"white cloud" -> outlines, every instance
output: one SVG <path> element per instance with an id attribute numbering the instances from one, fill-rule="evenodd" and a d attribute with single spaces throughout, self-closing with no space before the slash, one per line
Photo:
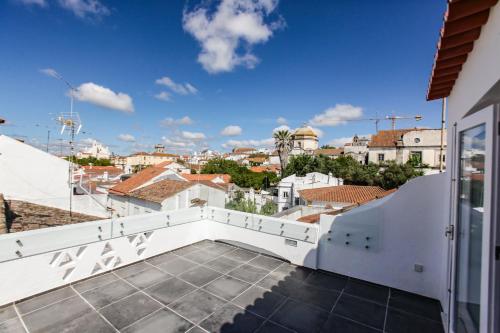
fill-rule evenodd
<path id="1" fill-rule="evenodd" d="M 161 126 L 166 127 L 170 127 L 184 125 L 191 125 L 193 122 L 191 118 L 187 116 L 184 116 L 184 117 L 177 119 L 172 118 L 170 117 L 165 119 L 161 121 Z"/>
<path id="2" fill-rule="evenodd" d="M 183 139 L 197 141 L 206 139 L 206 138 L 205 134 L 200 132 L 195 132 L 183 131 L 182 130 L 181 135 Z"/>
<path id="3" fill-rule="evenodd" d="M 135 142 L 136 140 L 134 136 L 130 134 L 121 134 L 117 137 L 118 139 L 119 140 L 125 142 Z"/>
<path id="4" fill-rule="evenodd" d="M 273 129 L 273 133 L 283 130 L 292 131 L 291 128 L 287 125 L 283 125 L 279 126 Z"/>
<path id="5" fill-rule="evenodd" d="M 318 137 L 318 138 L 322 138 L 324 136 L 324 132 L 320 129 L 319 128 L 311 127 L 311 129 L 315 132 Z"/>
<path id="6" fill-rule="evenodd" d="M 350 120 L 360 119 L 363 115 L 363 109 L 349 104 L 338 104 L 334 106 L 327 109 L 322 113 L 314 116 L 308 123 L 314 126 L 335 126 L 343 124 Z"/>
<path id="7" fill-rule="evenodd" d="M 223 136 L 237 136 L 242 134 L 242 130 L 240 126 L 234 125 L 230 125 L 226 127 L 219 133 Z"/>
<path id="8" fill-rule="evenodd" d="M 109 15 L 110 13 L 109 9 L 105 6 L 98 0 L 58 0 L 60 6 L 65 9 L 71 11 L 75 15 L 80 18 L 84 18 L 92 16 L 96 18 L 99 18 L 103 16 Z"/>
<path id="9" fill-rule="evenodd" d="M 30 6 L 31 5 L 36 5 L 41 7 L 45 7 L 48 5 L 46 1 L 44 0 L 17 0 L 17 2 L 21 4 Z"/>
<path id="10" fill-rule="evenodd" d="M 91 82 L 81 84 L 75 91 L 70 92 L 74 97 L 80 101 L 88 102 L 99 106 L 124 112 L 131 113 L 135 110 L 134 109 L 132 98 L 128 95 L 120 92 L 116 93 L 110 89 Z"/>
<path id="11" fill-rule="evenodd" d="M 286 118 L 282 117 L 278 117 L 276 121 L 278 124 L 279 125 L 286 125 L 288 123 Z"/>
<path id="12" fill-rule="evenodd" d="M 196 145 L 192 142 L 180 141 L 171 139 L 166 137 L 162 137 L 162 140 L 163 142 L 167 148 L 183 148 L 192 147 Z"/>
<path id="13" fill-rule="evenodd" d="M 55 69 L 51 68 L 47 68 L 43 69 L 40 69 L 39 71 L 44 74 L 51 77 L 59 79 L 61 77 L 57 71 Z"/>
<path id="14" fill-rule="evenodd" d="M 159 85 L 163 85 L 169 88 L 174 92 L 178 94 L 183 95 L 195 94 L 199 91 L 196 88 L 189 83 L 182 84 L 176 83 L 170 78 L 166 76 L 156 80 L 155 83 Z"/>
<path id="15" fill-rule="evenodd" d="M 171 99 L 171 94 L 167 92 L 163 91 L 155 95 L 155 99 L 156 98 L 163 101 L 170 101 Z"/>
<path id="16" fill-rule="evenodd" d="M 353 136 L 349 136 L 351 137 L 341 137 L 333 139 L 327 144 L 337 147 L 342 147 L 347 143 L 348 143 L 352 142 Z M 371 134 L 365 134 L 363 135 L 358 135 L 359 138 L 366 138 L 370 139 L 371 138 Z"/>
<path id="17" fill-rule="evenodd" d="M 207 6 L 199 6 L 191 11 L 185 10 L 183 17 L 183 26 L 201 45 L 201 52 L 198 56 L 198 61 L 206 71 L 212 73 L 232 71 L 235 66 L 242 65 L 252 69 L 259 60 L 252 52 L 252 45 L 266 42 L 277 28 L 285 24 L 281 21 L 266 23 L 265 18 L 274 11 L 278 4 L 278 0 L 222 0 L 214 12 Z M 245 53 L 237 54 L 239 49 L 246 49 Z"/>
<path id="18" fill-rule="evenodd" d="M 228 149 L 228 148 L 243 147 L 270 147 L 274 145 L 274 141 L 273 137 L 268 139 L 256 140 L 229 140 L 221 145 L 223 146 L 221 147 Z"/>

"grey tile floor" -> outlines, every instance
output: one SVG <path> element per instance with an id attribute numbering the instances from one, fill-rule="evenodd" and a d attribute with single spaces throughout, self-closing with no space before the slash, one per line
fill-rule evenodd
<path id="1" fill-rule="evenodd" d="M 204 241 L 89 279 L 70 285 L 0 309 L 0 332 L 58 332 L 190 332 L 238 332 L 278 332 L 364 332 L 368 333 L 383 332 L 391 333 L 408 332 L 443 333 L 440 321 L 440 306 L 438 302 L 424 297 L 342 276 L 295 266 L 277 259 L 222 243 Z"/>

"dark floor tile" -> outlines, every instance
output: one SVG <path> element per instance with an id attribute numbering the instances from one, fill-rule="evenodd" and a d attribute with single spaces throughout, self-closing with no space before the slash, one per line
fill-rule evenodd
<path id="1" fill-rule="evenodd" d="M 157 300 L 167 305 L 176 300 L 187 294 L 196 288 L 187 283 L 176 278 L 172 278 L 162 282 L 161 282 L 143 291 L 147 293 Z"/>
<path id="2" fill-rule="evenodd" d="M 124 278 L 128 282 L 132 284 L 136 287 L 141 289 L 146 288 L 161 281 L 168 279 L 172 276 L 156 268 L 152 267 L 148 265 L 149 267 L 145 270 L 132 274 Z"/>
<path id="3" fill-rule="evenodd" d="M 0 322 L 2 322 L 16 317 L 17 315 L 13 305 L 9 305 L 1 308 L 0 309 Z"/>
<path id="4" fill-rule="evenodd" d="M 260 256 L 255 258 L 250 261 L 249 264 L 262 268 L 269 270 L 272 270 L 276 268 L 282 264 L 283 262 L 284 261 L 280 260 L 266 256 Z"/>
<path id="5" fill-rule="evenodd" d="M 178 255 L 183 256 L 187 254 L 192 252 L 200 250 L 199 249 L 199 248 L 193 245 L 190 245 L 183 247 L 175 250 L 172 252 Z"/>
<path id="6" fill-rule="evenodd" d="M 195 262 L 198 263 L 202 264 L 212 260 L 217 256 L 211 253 L 204 250 L 197 250 L 199 251 L 194 251 L 187 254 L 183 256 L 185 258 Z"/>
<path id="7" fill-rule="evenodd" d="M 18 311 L 22 314 L 24 314 L 35 310 L 66 298 L 72 297 L 77 295 L 71 287 L 65 287 L 50 292 L 39 295 L 16 304 Z"/>
<path id="8" fill-rule="evenodd" d="M 247 283 L 227 276 L 222 276 L 222 277 L 212 282 L 204 287 L 204 289 L 214 294 L 227 300 L 231 300 L 240 294 L 251 285 Z"/>
<path id="9" fill-rule="evenodd" d="M 441 322 L 435 321 L 390 308 L 389 307 L 387 315 L 387 322 L 385 327 L 385 331 L 389 333 L 398 333 L 402 332 L 409 333 L 419 333 L 423 332 L 428 333 L 443 333 L 444 331 Z"/>
<path id="10" fill-rule="evenodd" d="M 297 292 L 293 293 L 291 297 L 311 305 L 317 306 L 329 312 L 333 307 L 337 300 L 341 292 L 330 290 L 326 290 L 321 288 L 317 288 L 309 285 L 304 285 L 298 288 L 297 287 Z"/>
<path id="11" fill-rule="evenodd" d="M 211 246 L 203 250 L 205 250 L 210 253 L 214 256 L 219 256 L 230 252 L 234 250 L 236 248 L 235 247 L 225 244 L 219 243 L 215 243 Z"/>
<path id="12" fill-rule="evenodd" d="M 233 251 L 228 253 L 225 253 L 224 256 L 237 261 L 242 262 L 246 262 L 258 256 L 258 253 L 242 249 L 237 249 Z"/>
<path id="13" fill-rule="evenodd" d="M 226 301 L 202 290 L 197 290 L 170 304 L 169 307 L 177 313 L 188 319 L 196 324 L 198 324 L 211 313 L 226 303 Z"/>
<path id="14" fill-rule="evenodd" d="M 224 256 L 223 256 L 216 258 L 216 259 L 204 264 L 204 265 L 224 274 L 230 271 L 239 265 L 240 265 L 240 262 L 230 259 Z"/>
<path id="15" fill-rule="evenodd" d="M 271 315 L 274 310 L 285 300 L 285 297 L 281 295 L 259 287 L 253 286 L 235 299 L 234 298 L 233 303 L 242 307 L 249 311 L 250 311 L 266 318 Z"/>
<path id="16" fill-rule="evenodd" d="M 328 312 L 322 310 L 304 303 L 289 299 L 271 318 L 271 320 L 276 322 L 299 333 L 306 333 L 319 332 L 321 328 L 328 318 Z"/>
<path id="17" fill-rule="evenodd" d="M 85 302 L 78 296 L 61 301 L 23 316 L 23 319 L 30 333 L 38 333 L 83 332 L 115 332 L 115 330 L 107 323 Z"/>
<path id="18" fill-rule="evenodd" d="M 255 333 L 287 333 L 294 332 L 290 330 L 284 327 L 283 327 L 271 322 L 267 322 Z"/>
<path id="19" fill-rule="evenodd" d="M 382 331 L 374 329 L 352 321 L 342 317 L 340 317 L 334 314 L 331 314 L 327 321 L 321 330 L 321 333 L 377 333 Z"/>
<path id="20" fill-rule="evenodd" d="M 387 302 L 389 293 L 389 288 L 384 286 L 352 278 L 350 278 L 347 283 L 344 292 L 354 296 L 361 297 L 381 304 L 386 306 Z"/>
<path id="21" fill-rule="evenodd" d="M 195 326 L 188 331 L 185 333 L 206 333 L 207 331 L 199 327 Z"/>
<path id="22" fill-rule="evenodd" d="M 263 323 L 263 319 L 254 315 L 249 312 L 242 309 L 231 304 L 227 304 L 218 310 L 208 318 L 203 321 L 200 326 L 210 332 L 215 333 L 248 333 L 253 332 Z"/>
<path id="23" fill-rule="evenodd" d="M 183 333 L 187 331 L 193 325 L 183 318 L 168 309 L 164 308 L 130 326 L 121 331 L 127 333 L 156 333 L 160 332 L 177 333 Z"/>
<path id="24" fill-rule="evenodd" d="M 439 301 L 433 299 L 418 295 L 395 289 L 391 289 L 391 295 L 389 301 L 389 306 L 394 308 L 418 315 L 432 319 L 437 321 L 441 321 L 441 307 Z"/>
<path id="25" fill-rule="evenodd" d="M 347 281 L 347 277 L 340 275 L 332 273 L 331 274 L 319 271 L 314 271 L 306 278 L 304 282 L 311 285 L 315 287 L 327 289 L 332 290 L 341 291 L 346 285 Z"/>
<path id="26" fill-rule="evenodd" d="M 123 278 L 127 277 L 131 275 L 136 274 L 147 269 L 151 267 L 150 265 L 142 261 L 140 261 L 140 262 L 132 264 L 116 270 L 115 273 L 119 276 Z"/>
<path id="27" fill-rule="evenodd" d="M 261 287 L 286 296 L 293 296 L 299 292 L 303 285 L 300 281 L 292 279 L 281 280 L 270 276 L 267 276 L 256 284 Z"/>
<path id="28" fill-rule="evenodd" d="M 215 242 L 207 239 L 200 241 L 192 244 L 192 246 L 195 246 L 201 248 L 205 248 L 213 245 L 214 243 Z"/>
<path id="29" fill-rule="evenodd" d="M 25 333 L 26 331 L 23 326 L 19 318 L 16 317 L 3 322 L 0 322 L 0 333 Z"/>
<path id="30" fill-rule="evenodd" d="M 74 289 L 78 291 L 80 293 L 82 293 L 91 289 L 97 288 L 115 281 L 119 279 L 117 276 L 111 273 L 105 273 L 107 274 L 100 275 L 96 277 L 79 282 L 74 285 L 73 284 Z"/>
<path id="31" fill-rule="evenodd" d="M 254 283 L 258 281 L 264 277 L 269 273 L 269 270 L 261 268 L 246 264 L 243 265 L 238 267 L 227 274 L 229 275 L 251 283 Z"/>
<path id="32" fill-rule="evenodd" d="M 306 279 L 313 271 L 311 269 L 286 263 L 284 263 L 276 269 L 270 273 L 271 276 L 281 280 L 288 278 L 296 279 L 302 281 Z"/>
<path id="33" fill-rule="evenodd" d="M 360 298 L 351 296 L 343 293 L 334 308 L 333 313 L 346 317 L 352 320 L 372 327 L 378 329 L 383 329 L 386 310 L 386 306 Z"/>
<path id="34" fill-rule="evenodd" d="M 162 307 L 159 303 L 142 293 L 139 292 L 128 297 L 110 305 L 100 310 L 100 313 L 111 323 L 118 329 L 121 329 L 132 324 L 142 318 Z"/>
<path id="35" fill-rule="evenodd" d="M 167 253 L 147 259 L 146 262 L 156 266 L 157 265 L 162 264 L 175 259 L 179 257 L 178 256 L 172 253 Z"/>
<path id="36" fill-rule="evenodd" d="M 203 266 L 198 266 L 191 270 L 185 272 L 178 276 L 182 279 L 199 287 L 200 287 L 214 280 L 222 275 L 222 274 L 211 269 Z"/>
<path id="37" fill-rule="evenodd" d="M 184 272 L 197 266 L 197 264 L 193 262 L 180 258 L 176 258 L 176 259 L 157 265 L 157 267 L 166 272 L 173 275 L 178 275 Z"/>
<path id="38" fill-rule="evenodd" d="M 100 308 L 105 306 L 120 299 L 130 295 L 138 291 L 137 289 L 131 286 L 127 282 L 120 280 L 111 283 L 88 291 L 81 294 L 86 300 L 96 308 Z"/>

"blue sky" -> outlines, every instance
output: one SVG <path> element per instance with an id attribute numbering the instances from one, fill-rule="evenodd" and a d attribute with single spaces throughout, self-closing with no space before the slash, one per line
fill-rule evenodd
<path id="1" fill-rule="evenodd" d="M 70 93 L 65 85 L 51 75 L 56 71 L 75 86 L 75 106 L 84 124 L 79 140 L 98 139 L 119 155 L 139 150 L 150 150 L 153 144 L 163 142 L 171 152 L 195 150 L 205 147 L 224 151 L 236 146 L 269 145 L 273 129 L 284 124 L 292 128 L 308 123 L 322 132 L 320 144 L 339 143 L 352 135 L 375 133 L 374 123 L 366 121 L 341 121 L 347 119 L 360 119 L 391 114 L 424 116 L 422 122 L 400 121 L 398 127 L 426 126 L 439 128 L 440 102 L 425 102 L 425 94 L 446 1 L 425 0 L 305 1 L 286 0 L 154 1 L 59 0 L 9 0 L 0 2 L 0 116 L 8 120 L 10 125 L 0 128 L 1 133 L 24 137 L 35 143 L 45 144 L 48 127 L 52 129 L 52 142 L 68 136 L 59 136 L 54 119 L 59 113 L 68 111 Z M 384 121 L 380 127 L 389 128 L 391 123 Z"/>

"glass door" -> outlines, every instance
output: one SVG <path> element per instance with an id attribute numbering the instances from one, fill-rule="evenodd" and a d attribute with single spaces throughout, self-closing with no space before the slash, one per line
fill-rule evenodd
<path id="1" fill-rule="evenodd" d="M 456 240 L 454 251 L 454 282 L 452 296 L 452 324 L 451 331 L 458 333 L 471 333 L 488 332 L 489 308 L 489 273 L 491 214 L 491 192 L 493 125 L 493 108 L 489 108 L 468 117 L 458 124 L 456 167 L 456 175 L 457 189 L 455 201 L 456 216 L 455 220 Z"/>

